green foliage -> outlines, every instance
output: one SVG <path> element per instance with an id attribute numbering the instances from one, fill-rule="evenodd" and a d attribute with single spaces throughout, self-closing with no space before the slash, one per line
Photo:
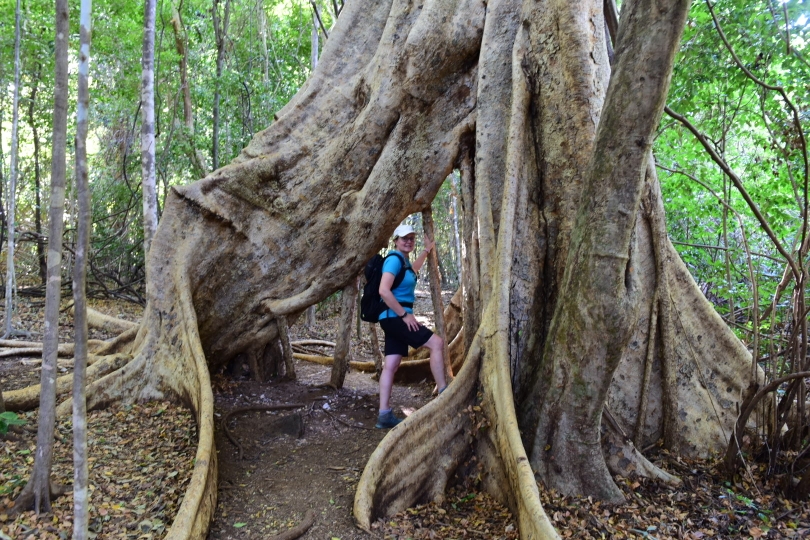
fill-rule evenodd
<path id="1" fill-rule="evenodd" d="M 786 3 L 787 25 L 781 3 L 768 0 L 742 4 L 729 0 L 712 3 L 717 17 L 740 63 L 750 74 L 739 67 L 720 37 L 705 2 L 693 4 L 675 68 L 668 103 L 673 110 L 687 118 L 709 141 L 714 149 L 738 176 L 781 244 L 791 251 L 801 242 L 801 227 L 807 179 L 805 144 L 800 135 L 807 135 L 807 113 L 810 95 L 810 64 L 806 61 L 810 28 L 804 1 L 792 0 Z M 753 327 L 753 286 L 758 286 L 760 311 L 772 300 L 786 263 L 742 196 L 693 135 L 679 123 L 665 116 L 654 147 L 665 201 L 670 235 L 688 267 L 721 314 L 739 331 L 741 339 L 751 342 Z M 772 333 L 786 331 L 791 314 L 787 300 L 777 312 Z M 792 111 L 779 92 L 756 83 L 752 76 L 773 87 L 782 86 L 798 112 L 801 125 L 797 128 Z M 744 238 L 752 255 L 753 281 L 749 272 Z M 790 31 L 790 51 L 787 44 L 786 26 Z"/>
<path id="2" fill-rule="evenodd" d="M 212 18 L 212 0 L 190 0 L 159 4 L 156 25 L 156 159 L 160 208 L 171 187 L 199 179 L 200 166 L 211 169 L 214 91 L 218 82 L 221 94 L 219 137 L 220 164 L 229 163 L 256 132 L 273 123 L 273 115 L 290 99 L 310 74 L 312 14 L 310 3 L 304 0 L 254 0 L 250 2 L 230 1 L 230 19 L 225 42 L 223 76 L 216 78 L 216 43 Z M 120 0 L 102 0 L 93 4 L 93 39 L 91 47 L 91 91 L 89 149 L 90 182 L 93 193 L 93 227 L 90 279 L 91 292 L 122 295 L 135 300 L 142 298 L 144 266 L 140 176 L 140 95 L 143 4 Z M 53 5 L 39 0 L 23 1 L 22 73 L 17 227 L 23 234 L 17 249 L 17 273 L 20 286 L 37 285 L 36 214 L 47 224 L 54 75 L 53 55 L 54 31 Z M 14 1 L 6 0 L 0 10 L 0 144 L 0 175 L 5 182 L 8 173 L 14 48 Z M 192 104 L 193 130 L 186 127 L 180 68 L 181 57 L 175 40 L 174 9 L 178 9 L 182 42 L 186 52 L 188 83 Z M 66 214 L 66 244 L 72 244 L 76 211 L 69 187 Z M 75 131 L 75 73 L 71 73 L 68 141 Z M 334 22 L 331 2 L 318 1 L 322 18 L 328 29 Z M 71 58 L 78 53 L 78 17 L 71 17 Z M 40 183 L 40 210 L 36 205 L 35 164 L 38 160 Z M 65 257 L 64 268 L 66 278 L 73 258 Z M 34 154 L 34 128 L 41 148 Z M 73 170 L 70 144 L 68 172 Z M 218 2 L 221 13 L 226 2 Z M 29 120 L 29 104 L 34 96 Z"/>
<path id="3" fill-rule="evenodd" d="M 0 413 L 0 435 L 5 435 L 8 431 L 11 426 L 18 425 L 24 425 L 25 421 L 21 419 L 15 413 L 8 411 Z"/>

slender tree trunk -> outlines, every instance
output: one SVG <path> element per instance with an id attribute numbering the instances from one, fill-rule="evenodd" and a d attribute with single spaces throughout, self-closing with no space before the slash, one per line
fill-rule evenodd
<path id="1" fill-rule="evenodd" d="M 446 328 L 444 318 L 444 307 L 442 298 L 441 281 L 441 275 L 439 271 L 438 260 L 438 246 L 436 243 L 429 253 L 427 260 L 431 295 L 434 312 L 434 317 L 436 332 L 442 339 L 444 343 L 443 350 L 443 356 L 445 375 L 448 382 L 453 379 L 453 372 L 448 347 L 448 342 Z M 435 241 L 435 229 L 432 214 L 432 209 L 428 208 L 422 212 L 423 228 L 426 236 Z"/>
<path id="2" fill-rule="evenodd" d="M 34 212 L 35 230 L 37 234 L 36 246 L 39 276 L 43 287 L 46 283 L 47 269 L 45 246 L 42 230 L 41 187 L 42 183 L 40 161 L 41 150 L 37 123 L 35 117 L 35 113 L 37 105 L 36 100 L 38 92 L 38 85 L 41 77 L 42 69 L 42 64 L 37 61 L 37 65 L 32 83 L 28 109 L 28 119 L 32 134 L 34 149 L 34 171 L 35 205 Z"/>
<path id="3" fill-rule="evenodd" d="M 45 329 L 43 340 L 43 359 L 41 369 L 40 398 L 37 443 L 34 465 L 29 481 L 15 502 L 15 508 L 22 509 L 33 508 L 37 514 L 51 511 L 51 472 L 56 412 L 56 391 L 58 343 L 58 322 L 61 293 L 61 276 L 63 221 L 65 198 L 67 112 L 68 104 L 68 73 L 69 17 L 67 0 L 56 0 L 55 51 L 55 79 L 51 171 L 51 191 L 49 217 L 48 252 L 48 278 L 46 286 Z"/>
<path id="4" fill-rule="evenodd" d="M 459 178 L 455 171 L 451 175 L 452 193 L 451 197 L 452 211 L 452 221 L 454 237 L 454 257 L 458 280 L 458 284 L 461 284 L 463 279 L 462 268 L 462 250 L 459 231 L 458 204 L 459 192 Z"/>
<path id="5" fill-rule="evenodd" d="M 258 14 L 258 23 L 259 31 L 262 47 L 261 49 L 263 62 L 263 81 L 265 85 L 269 85 L 269 57 L 267 39 L 267 20 L 263 0 L 258 0 L 256 6 Z"/>
<path id="6" fill-rule="evenodd" d="M 311 70 L 313 71 L 317 68 L 319 53 L 319 29 L 317 20 L 314 10 L 312 20 L 313 24 L 311 30 Z"/>
<path id="7" fill-rule="evenodd" d="M 213 110 L 213 123 L 212 154 L 213 170 L 219 169 L 219 142 L 220 120 L 221 80 L 224 62 L 226 41 L 229 23 L 231 0 L 225 0 L 224 11 L 222 18 L 220 18 L 219 11 L 219 4 L 220 0 L 213 0 L 213 5 L 212 12 L 217 52 L 216 65 L 216 73 L 214 97 Z"/>
<path id="8" fill-rule="evenodd" d="M 289 336 L 289 329 L 286 317 L 283 316 L 279 318 L 278 325 L 278 335 L 280 339 L 283 357 L 285 365 L 285 379 L 292 380 L 296 380 L 297 376 L 294 362 L 294 358 Z"/>
<path id="9" fill-rule="evenodd" d="M 1 251 L 5 240 L 6 226 L 5 205 L 2 204 L 3 195 L 5 191 L 5 177 L 4 173 L 5 167 L 5 157 L 3 151 L 2 136 L 3 114 L 4 110 L 0 109 L 0 249 Z"/>
<path id="10" fill-rule="evenodd" d="M 376 323 L 368 323 L 368 325 L 371 341 L 371 346 L 375 364 L 375 380 L 379 380 L 380 375 L 382 371 L 384 357 L 380 349 L 379 338 L 377 334 Z"/>
<path id="11" fill-rule="evenodd" d="M 156 0 L 144 0 L 143 44 L 142 57 L 141 110 L 142 115 L 141 134 L 141 159 L 143 202 L 144 254 L 148 255 L 158 223 L 155 160 L 155 110 L 154 77 Z"/>
<path id="12" fill-rule="evenodd" d="M 342 295 L 340 322 L 334 354 L 334 363 L 331 371 L 330 386 L 338 389 L 342 388 L 345 380 L 345 376 L 349 365 L 349 351 L 351 343 L 352 325 L 355 302 L 358 293 L 357 284 L 356 278 L 343 288 Z"/>
<path id="13" fill-rule="evenodd" d="M 7 265 L 5 295 L 5 324 L 3 338 L 11 336 L 13 332 L 14 299 L 16 288 L 14 259 L 15 249 L 16 185 L 18 177 L 18 155 L 19 137 L 18 133 L 19 123 L 20 65 L 21 19 L 20 0 L 17 0 L 15 12 L 15 31 L 14 86 L 12 106 L 12 126 L 10 168 L 10 180 L 7 200 L 8 206 L 6 215 L 8 234 Z"/>
<path id="14" fill-rule="evenodd" d="M 172 22 L 176 48 L 179 58 L 179 65 L 183 102 L 184 124 L 185 128 L 184 137 L 187 141 L 188 155 L 194 169 L 193 174 L 197 177 L 203 177 L 208 173 L 203 153 L 195 145 L 194 134 L 195 126 L 188 74 L 188 51 L 186 33 L 184 29 L 180 12 L 174 8 Z"/>
<path id="15" fill-rule="evenodd" d="M 88 329 L 86 295 L 86 275 L 91 215 L 86 141 L 88 129 L 89 99 L 89 73 L 91 34 L 91 0 L 82 0 L 80 15 L 80 43 L 77 112 L 76 157 L 76 182 L 78 205 L 76 250 L 73 279 L 74 329 L 73 414 L 73 440 L 74 474 L 73 496 L 74 502 L 74 518 L 73 539 L 83 540 L 88 537 L 89 511 L 86 406 L 86 385 Z"/>

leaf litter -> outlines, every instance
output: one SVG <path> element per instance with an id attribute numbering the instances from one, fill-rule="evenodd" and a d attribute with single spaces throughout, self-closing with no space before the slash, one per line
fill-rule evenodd
<path id="1" fill-rule="evenodd" d="M 88 446 L 91 538 L 162 538 L 172 522 L 192 473 L 197 436 L 196 424 L 189 410 L 169 403 L 156 401 L 132 406 L 113 407 L 88 413 Z M 31 510 L 13 515 L 13 502 L 26 483 L 33 465 L 36 441 L 36 412 L 23 415 L 28 424 L 19 435 L 0 442 L 0 530 L 10 538 L 64 539 L 72 536 L 73 495 L 72 430 L 70 417 L 57 422 L 52 478 L 68 486 L 68 493 L 52 501 L 52 512 L 38 517 Z"/>
<path id="2" fill-rule="evenodd" d="M 374 523 L 371 536 L 351 526 L 351 501 L 362 466 L 375 444 L 375 432 L 352 430 L 324 417 L 317 422 L 313 412 L 308 415 L 307 433 L 326 454 L 313 452 L 319 462 L 298 462 L 295 449 L 279 447 L 283 460 L 263 458 L 248 464 L 229 463 L 227 446 L 219 439 L 221 470 L 220 503 L 209 538 L 262 538 L 296 525 L 298 512 L 279 511 L 288 505 L 300 508 L 316 506 L 315 499 L 324 499 L 315 527 L 301 538 L 353 539 L 357 538 L 404 539 L 520 538 L 516 520 L 507 509 L 472 486 L 458 485 L 447 492 L 444 502 L 420 505 Z M 764 465 L 749 463 L 753 479 L 724 482 L 711 461 L 687 461 L 660 451 L 649 458 L 685 482 L 676 490 L 651 480 L 615 478 L 627 501 L 614 507 L 586 498 L 567 497 L 540 487 L 541 502 L 550 520 L 563 538 L 603 539 L 810 538 L 810 509 L 807 501 L 787 501 L 779 493 L 780 476 L 766 478 Z M 161 538 L 172 523 L 192 470 L 197 436 L 191 413 L 167 401 L 89 412 L 91 508 L 91 536 L 99 538 Z M 7 508 L 27 480 L 33 460 L 36 435 L 36 412 L 21 415 L 27 424 L 0 444 L 0 538 L 69 538 L 72 533 L 72 493 L 53 501 L 53 513 L 36 519 L 31 511 L 13 518 Z M 373 421 L 374 383 L 358 373 L 364 382 L 355 390 L 346 389 L 329 398 L 335 414 L 358 414 L 357 404 L 367 403 L 368 421 Z M 72 452 L 69 419 L 57 425 L 54 479 L 69 484 L 72 480 Z M 243 385 L 253 383 L 228 380 L 219 389 L 219 399 L 233 392 L 245 404 L 255 400 Z M 337 325 L 333 314 L 319 320 L 310 337 L 335 338 Z M 111 302 L 96 308 L 135 321 L 139 307 Z M 41 307 L 32 302 L 18 308 L 19 326 L 33 327 Z M 299 373 L 306 385 L 328 377 L 328 369 L 308 364 Z M 301 478 L 281 479 L 297 470 L 317 470 L 318 466 L 332 474 L 319 474 L 315 482 Z M 31 382 L 13 377 L 18 372 L 0 369 L 5 389 L 27 385 Z M 70 317 L 63 312 L 59 330 L 63 342 L 73 338 Z M 351 467 L 339 466 L 324 467 L 323 458 L 336 464 L 350 458 Z M 400 386 L 403 398 L 419 398 L 419 394 Z M 257 529 L 255 522 L 267 512 L 268 526 Z M 279 470 L 287 460 L 296 465 L 292 470 Z M 367 434 L 373 438 L 360 445 L 356 442 Z M 260 489 L 246 483 L 254 476 Z M 263 392 L 277 388 L 272 384 L 256 391 Z M 237 515 L 253 519 L 232 519 Z"/>

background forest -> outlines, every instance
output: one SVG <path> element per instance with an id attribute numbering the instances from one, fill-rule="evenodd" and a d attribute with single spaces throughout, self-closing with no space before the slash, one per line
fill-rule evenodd
<path id="1" fill-rule="evenodd" d="M 763 367 L 774 376 L 799 367 L 795 360 L 806 357 L 806 292 L 808 158 L 806 135 L 810 94 L 810 64 L 808 46 L 810 6 L 806 0 L 693 3 L 675 70 L 666 113 L 659 128 L 655 149 L 671 239 L 708 298 L 748 346 L 756 348 Z M 306 81 L 343 3 L 337 0 L 159 1 L 157 5 L 155 52 L 155 157 L 159 209 L 170 187 L 190 182 L 229 162 Z M 89 171 L 92 194 L 92 230 L 88 288 L 91 295 L 116 296 L 143 303 L 144 269 L 140 145 L 142 4 L 117 0 L 97 0 L 93 6 L 93 35 L 90 70 Z M 18 139 L 15 227 L 17 294 L 44 294 L 46 230 L 54 79 L 53 4 L 36 0 L 22 1 L 19 65 L 15 65 L 15 3 L 3 0 L 0 18 L 0 160 L 2 265 L 8 251 L 7 213 L 10 187 L 15 68 L 19 70 Z M 459 284 L 460 262 L 457 175 L 446 181 L 433 206 L 444 286 L 452 290 Z M 70 272 L 77 211 L 74 191 L 69 182 L 65 222 L 64 276 Z M 77 1 L 71 16 L 70 96 L 75 96 L 79 33 Z M 68 141 L 75 132 L 75 97 L 70 98 Z M 72 144 L 68 144 L 68 171 L 72 171 Z"/>

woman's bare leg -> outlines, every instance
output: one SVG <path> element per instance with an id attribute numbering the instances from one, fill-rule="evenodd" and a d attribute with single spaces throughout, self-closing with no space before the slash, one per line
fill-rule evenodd
<path id="1" fill-rule="evenodd" d="M 379 379 L 380 389 L 380 411 L 385 411 L 390 409 L 390 398 L 394 381 L 395 374 L 401 362 L 402 355 L 387 355 L 384 360 L 383 369 Z"/>
<path id="2" fill-rule="evenodd" d="M 430 350 L 430 366 L 433 377 L 437 385 L 437 390 L 442 391 L 447 385 L 445 377 L 443 354 L 443 342 L 442 338 L 435 334 L 423 345 Z"/>

